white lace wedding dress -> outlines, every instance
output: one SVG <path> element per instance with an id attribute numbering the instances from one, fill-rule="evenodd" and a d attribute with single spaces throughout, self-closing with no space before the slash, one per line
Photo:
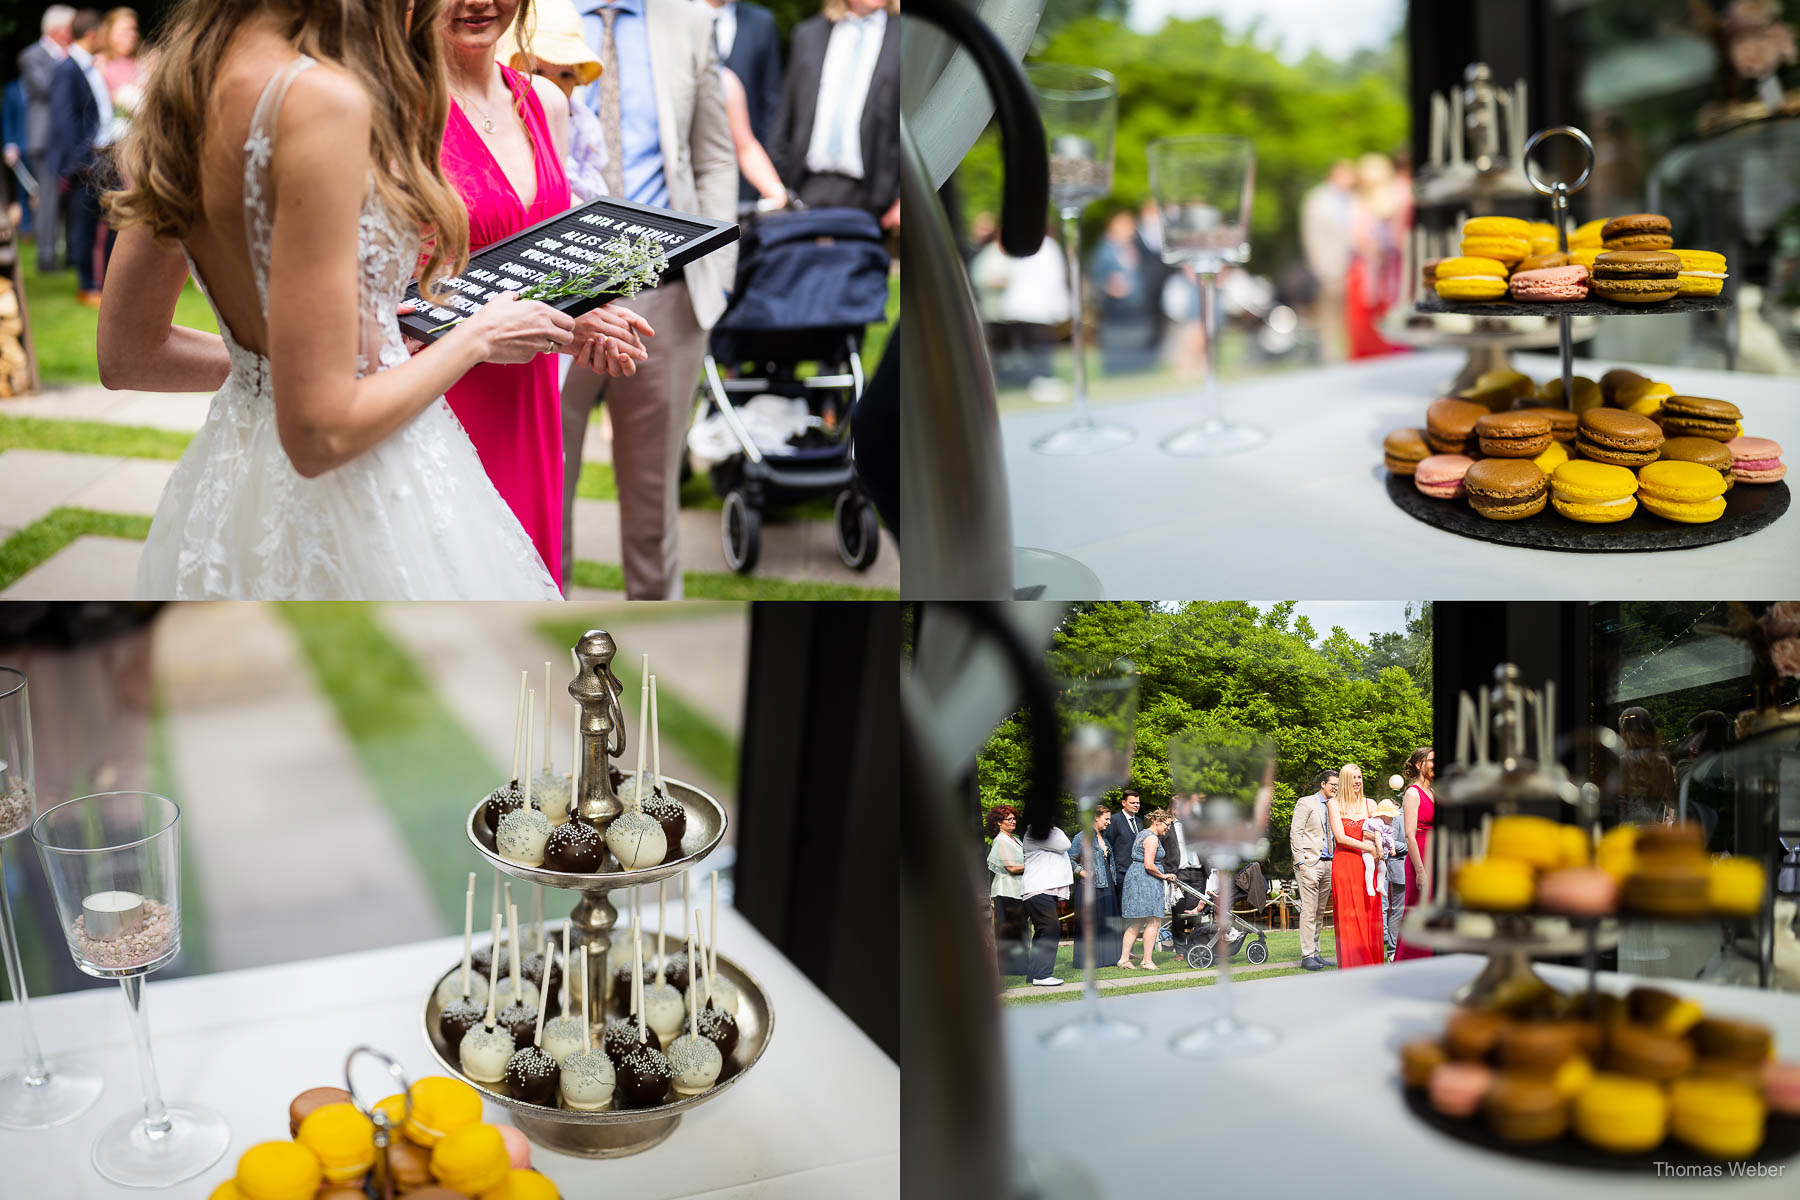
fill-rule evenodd
<path id="1" fill-rule="evenodd" d="M 231 359 L 231 374 L 213 400 L 206 421 L 176 467 L 158 507 L 140 563 L 136 593 L 146 599 L 254 598 L 275 599 L 557 599 L 559 592 L 525 531 L 487 477 L 471 443 L 443 397 L 365 454 L 311 480 L 296 473 L 278 438 L 268 360 L 235 343 L 215 303 L 214 310 Z M 408 358 L 394 313 L 419 257 L 418 233 L 396 230 L 371 186 L 359 224 L 363 355 L 359 355 L 359 377 L 397 365 Z M 271 225 L 264 194 L 277 114 L 289 83 L 314 60 L 302 57 L 272 77 L 260 98 L 246 145 L 244 196 L 250 258 L 266 316 Z"/>

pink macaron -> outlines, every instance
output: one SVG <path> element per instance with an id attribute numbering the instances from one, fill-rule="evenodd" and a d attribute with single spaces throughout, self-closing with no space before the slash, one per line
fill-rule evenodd
<path id="1" fill-rule="evenodd" d="M 1787 468 L 1780 460 L 1783 448 L 1774 440 L 1758 437 L 1740 436 L 1725 441 L 1724 446 L 1733 455 L 1732 476 L 1739 481 L 1749 483 L 1773 483 L 1784 477 Z"/>
<path id="2" fill-rule="evenodd" d="M 495 1125 L 508 1152 L 510 1164 L 513 1169 L 525 1170 L 531 1168 L 531 1144 L 524 1133 L 511 1125 Z"/>
<path id="3" fill-rule="evenodd" d="M 1770 1060 L 1764 1065 L 1763 1074 L 1764 1091 L 1769 1109 L 1790 1117 L 1800 1116 L 1800 1062 Z"/>
<path id="4" fill-rule="evenodd" d="M 1487 1065 L 1474 1062 L 1453 1061 L 1439 1064 L 1433 1069 L 1428 1081 L 1428 1098 L 1433 1109 L 1450 1117 L 1470 1117 L 1477 1111 L 1493 1083 L 1494 1073 Z"/>
<path id="5" fill-rule="evenodd" d="M 1464 477 L 1475 460 L 1467 456 L 1458 454 L 1440 454 L 1426 457 L 1418 463 L 1414 476 L 1415 484 L 1420 492 L 1430 497 L 1442 499 L 1457 499 L 1464 495 Z"/>
<path id="6" fill-rule="evenodd" d="M 1573 301 L 1586 299 L 1588 295 L 1588 270 L 1577 263 L 1565 266 L 1536 269 L 1514 273 L 1509 280 L 1509 286 L 1513 299 L 1521 301 Z"/>

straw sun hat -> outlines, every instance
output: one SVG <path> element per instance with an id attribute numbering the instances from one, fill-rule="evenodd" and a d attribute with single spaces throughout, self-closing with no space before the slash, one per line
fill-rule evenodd
<path id="1" fill-rule="evenodd" d="M 560 66 L 572 66 L 577 69 L 579 86 L 586 86 L 599 77 L 602 71 L 601 63 L 586 41 L 580 16 L 571 0 L 533 0 L 534 27 L 529 48 L 540 62 Z M 519 44 L 515 27 L 508 27 L 496 45 L 496 55 L 499 61 L 520 70 L 525 69 L 525 55 Z"/>
<path id="2" fill-rule="evenodd" d="M 1391 800 L 1384 799 L 1375 805 L 1375 811 L 1377 815 L 1384 817 L 1390 817 L 1396 815 L 1399 811 L 1398 806 Z"/>

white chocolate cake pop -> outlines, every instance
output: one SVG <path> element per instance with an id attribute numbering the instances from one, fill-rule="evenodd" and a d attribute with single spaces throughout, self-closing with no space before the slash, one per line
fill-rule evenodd
<path id="1" fill-rule="evenodd" d="M 562 930 L 562 960 L 565 965 L 562 976 L 561 1003 L 562 1015 L 547 1022 L 543 1028 L 542 1048 L 559 1064 L 569 1056 L 585 1049 L 585 1039 L 581 1022 L 574 1017 L 570 990 L 571 978 L 574 972 L 568 968 L 569 958 L 568 942 L 569 922 L 565 919 Z"/>
<path id="2" fill-rule="evenodd" d="M 476 875 L 470 871 L 465 896 L 465 953 L 461 971 L 452 973 L 439 985 L 434 1000 L 442 1009 L 466 997 L 475 1006 L 485 1008 L 488 992 L 488 982 L 484 975 L 472 973 L 472 907 Z"/>
<path id="3" fill-rule="evenodd" d="M 546 698 L 543 733 L 543 761 L 541 770 L 534 775 L 531 782 L 533 793 L 541 809 L 554 827 L 568 822 L 571 782 L 569 778 L 553 770 L 551 746 L 551 663 L 547 660 L 544 664 L 544 693 Z"/>
<path id="4" fill-rule="evenodd" d="M 688 1032 L 674 1039 L 668 1051 L 672 1087 L 678 1095 L 696 1095 L 709 1089 L 716 1083 L 723 1066 L 723 1058 L 718 1047 L 699 1033 L 695 1016 L 690 1015 Z M 687 942 L 689 961 L 693 959 L 693 942 L 690 928 Z"/>
<path id="5" fill-rule="evenodd" d="M 660 823 L 642 812 L 634 803 L 609 824 L 606 833 L 606 845 L 624 869 L 631 870 L 660 865 L 668 853 L 667 841 Z M 646 749 L 642 731 L 649 726 L 649 705 L 648 656 L 645 656 L 644 682 L 641 694 L 637 767 L 634 777 L 637 795 L 645 789 Z"/>
<path id="6" fill-rule="evenodd" d="M 464 1074 L 482 1083 L 496 1083 L 504 1078 L 506 1066 L 514 1051 L 514 1042 L 510 1030 L 496 1025 L 495 981 L 492 977 L 493 965 L 490 959 L 489 1000 L 484 1023 L 469 1030 L 464 1036 L 458 1048 L 459 1063 Z M 500 920 L 497 912 L 492 920 L 492 937 L 497 942 L 500 932 Z"/>
<path id="7" fill-rule="evenodd" d="M 599 1111 L 610 1107 L 616 1082 L 616 1072 L 609 1058 L 592 1047 L 587 1005 L 583 1004 L 580 1028 L 582 1048 L 561 1061 L 560 1091 L 564 1104 L 571 1109 L 582 1111 Z M 580 977 L 586 979 L 588 972 L 587 945 L 581 946 Z M 565 970 L 565 978 L 575 972 Z"/>
<path id="8" fill-rule="evenodd" d="M 654 1030 L 665 1046 L 680 1030 L 685 1018 L 681 994 L 671 985 L 666 982 L 663 965 L 666 961 L 664 930 L 666 923 L 666 884 L 658 881 L 659 925 L 657 936 L 658 967 L 653 981 L 643 988 L 643 1012 L 646 1023 Z"/>
<path id="9" fill-rule="evenodd" d="M 526 866 L 539 866 L 543 863 L 546 843 L 551 831 L 550 821 L 542 812 L 535 809 L 521 809 L 508 814 L 501 819 L 496 834 L 497 851 L 506 859 Z"/>

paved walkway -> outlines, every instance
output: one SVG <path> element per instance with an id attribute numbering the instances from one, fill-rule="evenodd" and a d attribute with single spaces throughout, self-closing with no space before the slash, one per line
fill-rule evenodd
<path id="1" fill-rule="evenodd" d="M 1164 968 L 1153 971 L 1137 971 L 1132 976 L 1098 980 L 1097 985 L 1102 991 L 1135 988 L 1149 983 L 1197 981 L 1215 978 L 1218 972 L 1217 968 L 1178 971 Z M 1041 987 L 1028 984 L 1002 990 L 1000 996 L 1004 999 L 1047 994 L 1053 995 L 1079 992 L 1084 985 L 1080 970 L 1062 976 L 1064 983 L 1056 987 Z M 1267 971 L 1299 967 L 1300 959 L 1267 962 L 1257 965 L 1240 962 L 1233 963 L 1233 978 Z"/>
<path id="2" fill-rule="evenodd" d="M 13 449 L 0 454 L 0 541 L 59 507 L 82 507 L 110 513 L 152 516 L 175 463 L 83 453 Z M 866 572 L 851 571 L 837 557 L 832 523 L 821 519 L 786 520 L 770 517 L 764 525 L 762 551 L 756 574 L 765 578 L 899 590 L 900 568 L 898 548 L 885 529 L 877 562 Z M 78 387 L 0 403 L 0 415 L 99 421 L 191 432 L 203 422 L 209 397 L 202 395 L 112 392 L 96 387 Z M 0 599 L 130 598 L 136 571 L 136 543 L 121 543 L 119 539 L 81 538 L 0 592 Z M 575 542 L 581 559 L 614 564 L 622 561 L 617 502 L 581 499 L 576 501 Z M 679 514 L 683 570 L 727 573 L 718 512 L 690 509 Z M 585 453 L 591 461 L 611 460 L 605 421 L 591 423 Z M 596 598 L 606 594 L 581 592 L 571 598 Z"/>

